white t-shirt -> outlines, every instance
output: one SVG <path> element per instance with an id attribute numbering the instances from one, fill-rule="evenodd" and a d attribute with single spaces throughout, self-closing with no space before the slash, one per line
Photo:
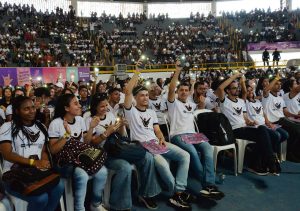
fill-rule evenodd
<path id="1" fill-rule="evenodd" d="M 83 136 L 87 131 L 86 126 L 84 120 L 81 116 L 76 116 L 73 123 L 68 123 L 69 126 L 71 131 L 71 137 L 77 140 L 82 142 L 84 141 Z M 50 140 L 55 138 L 59 138 L 63 137 L 66 131 L 65 130 L 63 123 L 63 119 L 59 118 L 56 118 L 50 123 L 48 131 Z"/>
<path id="2" fill-rule="evenodd" d="M 39 129 L 37 125 L 33 124 L 34 125 L 27 127 L 28 126 L 23 127 L 30 133 L 31 140 L 28 140 L 21 130 L 19 132 L 16 138 L 13 141 L 12 134 L 12 122 L 6 122 L 1 126 L 0 131 L 0 143 L 9 142 L 12 144 L 12 151 L 21 156 L 27 158 L 31 155 L 37 155 L 40 160 L 42 152 L 42 151 L 45 141 L 45 136 L 41 130 Z M 4 160 L 4 172 L 10 170 L 10 169 L 13 164 L 13 163 Z"/>
<path id="3" fill-rule="evenodd" d="M 107 111 L 110 112 L 115 116 L 117 116 L 117 114 L 119 110 L 119 104 L 116 104 L 113 108 L 108 102 Z"/>
<path id="4" fill-rule="evenodd" d="M 4 113 L 3 109 L 0 108 L 0 115 L 5 121 L 6 117 L 5 112 Z"/>
<path id="5" fill-rule="evenodd" d="M 188 101 L 184 103 L 175 98 L 174 102 L 167 102 L 168 108 L 168 114 L 170 121 L 170 135 L 171 137 L 176 135 L 188 133 L 195 133 L 194 118 L 193 112 L 194 112 L 196 108 L 196 104 L 192 103 Z"/>
<path id="6" fill-rule="evenodd" d="M 283 97 L 284 101 L 289 112 L 293 114 L 298 115 L 300 111 L 300 93 L 297 94 L 294 98 L 290 98 L 289 93 L 286 93 Z"/>
<path id="7" fill-rule="evenodd" d="M 155 111 L 151 110 L 152 109 L 147 109 L 144 111 L 142 111 L 133 106 L 129 109 L 124 108 L 125 114 L 125 118 L 127 119 L 129 126 L 130 130 L 130 134 L 131 140 L 134 140 L 142 142 L 153 140 L 158 140 L 154 132 L 154 128 L 153 126 L 158 123 L 157 115 L 156 115 Z"/>
<path id="8" fill-rule="evenodd" d="M 258 100 L 256 98 L 254 102 L 253 102 L 246 100 L 246 106 L 248 117 L 251 121 L 255 121 L 259 124 L 257 125 L 263 125 L 265 124 L 265 120 L 263 112 L 263 108 L 262 103 Z"/>
<path id="9" fill-rule="evenodd" d="M 275 96 L 270 92 L 267 98 L 263 97 L 262 99 L 262 103 L 264 110 L 265 113 L 269 121 L 273 123 L 273 122 L 277 122 L 280 118 L 284 117 L 283 108 L 287 107 L 286 106 L 284 101 L 282 97 L 278 96 Z"/>
<path id="10" fill-rule="evenodd" d="M 100 121 L 98 125 L 93 129 L 93 134 L 99 136 L 105 132 L 109 126 L 115 124 L 116 119 L 114 115 L 112 113 L 108 112 L 105 117 L 104 119 L 100 119 Z M 91 119 L 92 121 L 92 117 L 87 117 L 85 120 L 85 122 L 87 130 L 89 130 Z M 101 142 L 101 146 L 103 146 L 105 142 L 103 142 L 105 141 Z"/>
<path id="11" fill-rule="evenodd" d="M 5 112 L 6 116 L 12 115 L 12 105 L 8 105 L 8 107 L 7 107 Z"/>
<path id="12" fill-rule="evenodd" d="M 220 102 L 220 109 L 222 113 L 226 116 L 231 124 L 233 129 L 241 128 L 246 126 L 245 120 L 243 114 L 245 111 L 246 113 L 246 107 L 245 102 L 241 99 L 238 98 L 236 102 L 235 102 L 231 100 L 226 96 L 223 102 Z"/>
<path id="13" fill-rule="evenodd" d="M 159 125 L 165 124 L 164 115 L 162 107 L 163 107 L 162 105 L 163 103 L 161 97 L 159 97 L 155 100 L 151 99 L 149 99 L 149 106 L 148 104 L 149 109 L 151 109 L 155 111 L 157 116 Z"/>

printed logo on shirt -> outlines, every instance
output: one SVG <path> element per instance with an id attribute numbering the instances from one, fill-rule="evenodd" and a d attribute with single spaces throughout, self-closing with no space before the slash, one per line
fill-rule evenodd
<path id="1" fill-rule="evenodd" d="M 146 118 L 142 118 L 140 115 L 140 119 L 142 120 L 144 127 L 148 127 L 150 122 L 151 116 L 147 121 Z"/>
<path id="2" fill-rule="evenodd" d="M 193 108 L 189 105 L 185 105 L 185 106 L 188 111 L 191 111 L 192 109 Z"/>
<path id="3" fill-rule="evenodd" d="M 279 110 L 281 107 L 281 103 L 276 103 L 274 106 L 276 107 L 272 110 Z"/>
<path id="4" fill-rule="evenodd" d="M 300 98 L 297 99 L 297 100 L 299 104 L 300 107 Z"/>
<path id="5" fill-rule="evenodd" d="M 256 113 L 259 114 L 260 114 L 261 110 L 262 107 L 256 107 L 252 106 Z"/>
<path id="6" fill-rule="evenodd" d="M 112 125 L 112 120 L 109 124 L 101 125 L 99 125 L 106 129 L 111 125 Z"/>
<path id="7" fill-rule="evenodd" d="M 153 105 L 156 109 L 156 110 L 160 110 L 161 104 L 162 103 L 154 103 L 156 104 L 152 103 Z"/>
<path id="8" fill-rule="evenodd" d="M 233 115 L 240 115 L 242 112 L 242 106 L 241 108 L 237 107 L 238 108 L 233 107 L 233 109 L 234 109 L 236 113 L 233 113 Z"/>
<path id="9" fill-rule="evenodd" d="M 82 136 L 82 132 L 81 130 L 80 134 L 74 133 L 72 136 L 72 138 L 78 141 L 81 141 Z"/>
<path id="10" fill-rule="evenodd" d="M 28 135 L 31 142 L 36 142 L 40 136 L 40 131 L 38 131 L 35 135 L 34 132 L 27 133 L 27 135 Z"/>

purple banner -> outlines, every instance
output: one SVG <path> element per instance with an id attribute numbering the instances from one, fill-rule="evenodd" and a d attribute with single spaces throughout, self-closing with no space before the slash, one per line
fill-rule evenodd
<path id="1" fill-rule="evenodd" d="M 78 67 L 78 78 L 79 80 L 88 82 L 90 79 L 90 68 L 86 67 Z"/>
<path id="2" fill-rule="evenodd" d="M 281 42 L 269 43 L 265 42 L 255 43 L 249 43 L 247 46 L 248 51 L 262 51 L 266 49 L 268 50 L 272 50 L 279 49 L 277 50 L 295 49 L 300 49 L 300 41 L 293 41 L 291 42 Z"/>
<path id="3" fill-rule="evenodd" d="M 17 69 L 15 68 L 1 68 L 0 71 L 0 85 L 2 86 L 6 86 L 13 85 L 13 86 L 17 85 L 18 81 L 17 83 Z"/>
<path id="4" fill-rule="evenodd" d="M 42 70 L 44 69 L 40 67 L 32 67 L 31 69 L 30 67 L 30 72 L 32 81 L 34 81 L 34 82 L 39 80 L 39 79 L 43 77 Z"/>

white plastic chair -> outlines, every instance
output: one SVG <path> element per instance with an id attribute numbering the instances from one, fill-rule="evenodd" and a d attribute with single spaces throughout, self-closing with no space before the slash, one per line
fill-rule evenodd
<path id="1" fill-rule="evenodd" d="M 249 144 L 254 144 L 255 142 L 247 140 L 241 139 L 236 139 L 236 143 L 238 146 L 238 173 L 240 173 L 241 174 L 243 170 L 244 157 L 245 153 L 246 146 Z"/>
<path id="2" fill-rule="evenodd" d="M 280 152 L 280 160 L 281 162 L 286 161 L 287 149 L 287 141 L 285 141 L 281 143 Z"/>
<path id="3" fill-rule="evenodd" d="M 219 152 L 222 151 L 230 149 L 233 149 L 234 153 L 234 173 L 236 177 L 237 175 L 237 156 L 236 147 L 234 143 L 232 144 L 222 146 L 218 146 L 212 145 L 214 149 L 213 159 L 214 161 L 215 170 L 216 172 L 217 162 L 217 157 Z"/>
<path id="4" fill-rule="evenodd" d="M 213 149 L 213 157 L 215 170 L 216 172 L 217 162 L 217 157 L 219 152 L 222 151 L 230 149 L 233 149 L 234 153 L 234 173 L 236 177 L 237 175 L 237 155 L 236 148 L 235 144 L 231 144 L 227 145 L 221 146 L 212 145 Z M 201 113 L 212 112 L 211 110 L 203 109 L 194 112 L 194 124 L 197 132 L 199 132 L 199 129 L 197 123 L 197 115 Z"/>
<path id="5" fill-rule="evenodd" d="M 74 199 L 72 187 L 72 179 L 68 178 L 69 179 L 62 179 L 64 180 L 65 188 L 65 193 L 64 193 L 66 204 L 66 211 L 74 211 Z"/>

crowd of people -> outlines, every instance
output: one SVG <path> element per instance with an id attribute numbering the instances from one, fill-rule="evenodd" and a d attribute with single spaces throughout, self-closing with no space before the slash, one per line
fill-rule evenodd
<path id="1" fill-rule="evenodd" d="M 269 10 L 265 11 L 264 9 L 256 9 L 247 13 L 246 11 L 242 11 L 234 13 L 223 13 L 223 16 L 228 18 L 238 25 L 239 21 L 241 26 L 238 26 L 242 30 L 237 31 L 242 34 L 243 38 L 248 43 L 255 43 L 263 41 L 270 42 L 270 43 L 284 41 L 296 41 L 295 29 L 296 30 L 297 19 L 299 16 L 299 12 L 297 11 L 290 12 L 286 9 L 272 12 Z M 244 32 L 242 27 L 246 27 Z"/>
<path id="2" fill-rule="evenodd" d="M 65 150 L 64 146 L 73 141 L 83 142 L 95 147 L 103 147 L 109 155 L 103 167 L 90 177 L 87 171 L 75 165 L 58 165 L 55 169 L 64 178 L 73 178 L 74 210 L 84 210 L 84 205 L 88 179 L 92 180 L 91 210 L 105 210 L 102 201 L 102 196 L 108 172 L 112 169 L 116 174 L 112 181 L 109 203 L 110 210 L 130 210 L 132 206 L 131 184 L 133 163 L 138 171 L 139 188 L 138 193 L 139 200 L 149 209 L 157 209 L 155 197 L 163 191 L 169 194 L 168 203 L 175 208 L 189 210 L 197 198 L 187 190 L 187 179 L 190 174 L 203 184 L 199 194 L 214 200 L 220 200 L 225 194 L 219 190 L 216 184 L 212 144 L 204 135 L 207 131 L 198 132 L 194 126 L 194 112 L 201 111 L 216 113 L 227 118 L 235 138 L 250 140 L 256 142 L 247 163 L 247 169 L 258 175 L 280 175 L 281 169 L 279 160 L 280 144 L 286 140 L 288 144 L 288 159 L 299 163 L 300 131 L 300 72 L 293 69 L 284 71 L 280 69 L 239 71 L 231 70 L 201 71 L 201 74 L 186 73 L 179 60 L 175 63 L 176 70 L 170 78 L 140 80 L 141 62 L 139 61 L 133 76 L 127 80 L 114 82 L 109 81 L 105 83 L 101 81 L 92 85 L 92 90 L 84 81 L 50 84 L 39 87 L 26 86 L 22 87 L 2 87 L 1 105 L 0 152 L 4 159 L 4 172 L 9 171 L 13 163 L 44 169 L 50 168 L 49 159 L 44 156 L 45 136 L 49 136 L 50 153 L 55 157 Z M 18 193 L 5 183 L 5 190 L 10 194 L 29 202 L 28 210 L 44 209 L 54 210 L 64 189 L 61 181 L 57 186 L 41 195 L 28 197 Z M 123 153 L 116 153 L 117 139 L 131 144 L 121 147 Z M 177 164 L 176 172 L 170 171 L 169 162 Z M 39 155 L 37 160 L 32 160 L 31 155 Z M 201 113 L 196 117 L 201 123 Z M 46 130 L 47 134 L 39 133 Z M 48 194 L 47 200 L 43 197 Z"/>
<path id="3" fill-rule="evenodd" d="M 153 16 L 148 20 L 145 14 L 128 14 L 126 18 L 121 14 L 117 16 L 107 15 L 104 11 L 98 18 L 97 13 L 92 13 L 91 18 L 76 18 L 74 9 L 70 6 L 70 11 L 64 11 L 59 8 L 51 12 L 47 11 L 43 13 L 28 5 L 13 5 L 6 3 L 0 6 L 0 16 L 3 18 L 0 48 L 0 61 L 2 66 L 16 65 L 21 66 L 75 66 L 112 65 L 118 63 L 135 64 L 142 54 L 147 53 L 149 58 L 149 64 L 161 64 L 174 63 L 178 54 L 186 54 L 190 57 L 190 61 L 195 63 L 249 61 L 247 56 L 240 56 L 236 50 L 229 47 L 230 35 L 228 29 L 222 28 L 216 18 L 210 14 L 206 17 L 198 13 L 189 17 L 187 23 L 179 22 L 171 23 L 169 18 L 165 15 Z M 283 11 L 274 12 L 258 10 L 249 13 L 241 12 L 234 14 L 223 14 L 223 17 L 234 20 L 243 20 L 245 25 L 254 26 L 249 33 L 239 30 L 238 40 L 243 41 L 242 50 L 246 49 L 247 43 L 263 41 L 270 42 L 296 40 L 294 31 L 298 13 Z M 153 24 L 153 19 L 157 19 L 171 24 Z M 114 30 L 110 29 L 109 25 L 114 25 Z"/>

